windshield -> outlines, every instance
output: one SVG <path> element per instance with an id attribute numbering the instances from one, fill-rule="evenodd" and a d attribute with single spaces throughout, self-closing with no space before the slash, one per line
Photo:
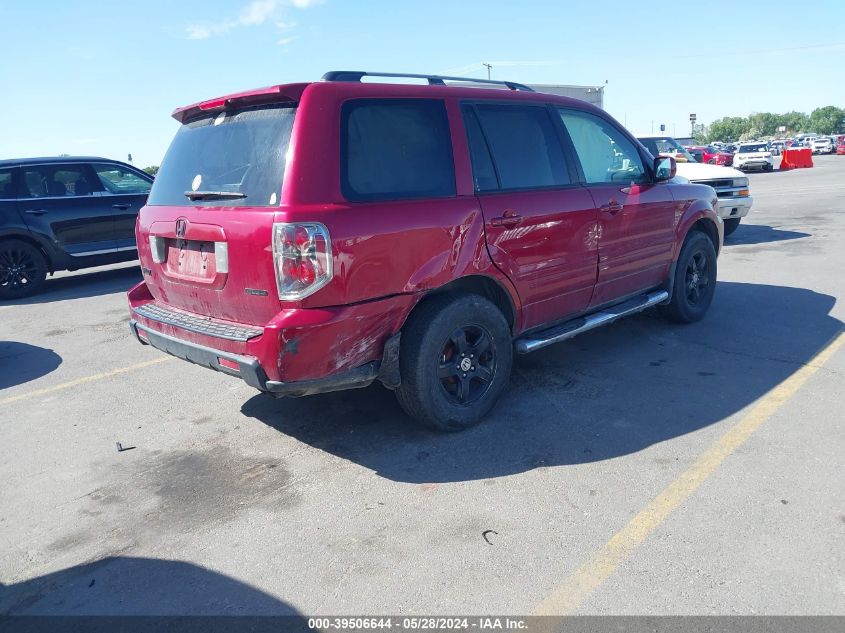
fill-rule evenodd
<path id="1" fill-rule="evenodd" d="M 275 206 L 279 204 L 288 146 L 296 108 L 288 106 L 262 106 L 207 114 L 186 122 L 178 131 L 163 160 L 154 182 L 148 201 L 149 205 L 199 206 Z"/>
<path id="2" fill-rule="evenodd" d="M 694 157 L 677 142 L 674 138 L 668 137 L 646 137 L 638 139 L 646 147 L 653 156 L 664 155 L 669 155 L 674 157 L 678 162 L 698 162 Z"/>
<path id="3" fill-rule="evenodd" d="M 739 146 L 739 153 L 765 152 L 768 151 L 768 147 L 764 144 L 751 144 Z"/>

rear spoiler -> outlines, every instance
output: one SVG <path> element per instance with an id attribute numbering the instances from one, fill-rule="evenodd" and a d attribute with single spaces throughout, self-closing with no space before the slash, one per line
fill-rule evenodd
<path id="1" fill-rule="evenodd" d="M 235 108 L 270 103 L 298 102 L 304 89 L 310 84 L 306 83 L 279 85 L 263 88 L 212 99 L 175 109 L 172 113 L 172 117 L 181 123 L 202 112 Z"/>

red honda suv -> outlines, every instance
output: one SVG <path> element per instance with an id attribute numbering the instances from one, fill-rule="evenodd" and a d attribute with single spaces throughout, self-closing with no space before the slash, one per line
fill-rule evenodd
<path id="1" fill-rule="evenodd" d="M 713 188 L 673 180 L 675 170 L 672 158 L 655 158 L 607 113 L 582 101 L 534 92 L 521 84 L 419 75 L 428 85 L 364 82 L 365 72 L 334 71 L 318 82 L 281 85 L 200 102 L 173 112 L 180 125 L 137 222 L 137 240 L 144 281 L 128 291 L 132 330 L 140 342 L 191 362 L 238 377 L 259 390 L 278 396 L 299 396 L 366 386 L 377 380 L 395 392 L 406 413 L 439 430 L 458 431 L 479 422 L 507 386 L 514 353 L 528 353 L 657 304 L 676 322 L 700 320 L 712 301 L 723 231 Z"/>

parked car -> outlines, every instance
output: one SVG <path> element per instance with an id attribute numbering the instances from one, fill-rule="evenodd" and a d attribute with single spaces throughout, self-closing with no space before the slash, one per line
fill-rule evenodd
<path id="1" fill-rule="evenodd" d="M 718 198 L 718 212 L 724 223 L 724 236 L 732 234 L 738 227 L 743 217 L 747 216 L 753 203 L 750 193 L 748 177 L 735 169 L 725 166 L 698 164 L 684 159 L 683 155 L 687 151 L 672 137 L 661 135 L 639 135 L 638 139 L 652 155 L 672 156 L 677 159 L 677 175 L 690 182 L 707 185 L 715 188 Z"/>
<path id="2" fill-rule="evenodd" d="M 723 151 L 713 146 L 694 146 L 692 147 L 687 147 L 688 151 L 695 157 L 697 162 L 726 166 L 731 166 L 733 162 L 733 154 Z"/>
<path id="3" fill-rule="evenodd" d="M 0 299 L 20 298 L 37 292 L 48 275 L 60 270 L 74 270 L 135 259 L 137 255 L 134 229 L 138 211 L 145 203 L 153 178 L 128 164 L 97 157 L 51 157 L 47 158 L 12 159 L 0 161 Z"/>
<path id="4" fill-rule="evenodd" d="M 812 142 L 817 138 L 817 134 L 813 133 L 808 133 L 806 134 L 801 134 L 795 137 L 796 142 L 798 147 L 807 147 L 812 148 Z M 793 145 L 794 148 L 797 145 Z"/>
<path id="5" fill-rule="evenodd" d="M 536 92 L 516 83 L 455 80 L 504 90 L 445 84 L 442 77 L 422 76 L 430 85 L 361 82 L 368 72 L 328 72 L 320 82 L 281 85 L 211 100 L 174 111 L 181 125 L 164 159 L 138 223 L 137 237 L 144 280 L 128 292 L 134 334 L 142 343 L 197 364 L 238 377 L 259 390 L 278 396 L 298 396 L 367 386 L 377 380 L 394 391 L 407 414 L 438 430 L 457 431 L 481 421 L 508 384 L 513 353 L 528 353 L 657 304 L 675 321 L 701 320 L 712 301 L 723 231 L 713 188 L 675 181 L 675 160 L 653 157 L 609 114 L 583 101 Z"/>
<path id="6" fill-rule="evenodd" d="M 774 140 L 769 145 L 770 150 L 773 155 L 781 155 L 783 151 L 787 146 L 786 141 L 780 140 Z"/>
<path id="7" fill-rule="evenodd" d="M 738 169 L 742 171 L 750 169 L 759 169 L 763 171 L 772 171 L 773 167 L 773 159 L 772 154 L 769 150 L 767 144 L 762 142 L 740 143 L 734 158 L 734 166 Z"/>
<path id="8" fill-rule="evenodd" d="M 823 136 L 825 137 L 818 137 L 812 141 L 812 154 L 829 154 L 834 152 L 834 146 L 832 141 L 829 137 Z"/>
<path id="9" fill-rule="evenodd" d="M 684 149 L 691 155 L 694 160 L 694 162 L 701 163 L 705 162 L 704 157 L 704 152 L 703 148 L 696 146 L 684 146 Z"/>

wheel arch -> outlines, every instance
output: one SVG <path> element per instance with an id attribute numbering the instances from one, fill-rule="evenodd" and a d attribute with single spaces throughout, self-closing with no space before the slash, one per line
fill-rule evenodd
<path id="1" fill-rule="evenodd" d="M 701 217 L 690 226 L 684 238 L 684 243 L 692 231 L 698 231 L 704 233 L 711 241 L 718 256 L 721 247 L 719 237 L 719 233 L 717 225 L 712 219 L 705 217 Z"/>
<path id="2" fill-rule="evenodd" d="M 49 273 L 52 274 L 56 272 L 55 262 L 49 251 L 41 241 L 30 233 L 16 232 L 7 232 L 0 235 L 0 245 L 7 241 L 14 240 L 22 241 L 30 244 L 39 250 L 45 259 Z"/>
<path id="3" fill-rule="evenodd" d="M 702 211 L 695 216 L 690 218 L 683 233 L 683 238 L 677 240 L 673 256 L 673 260 L 669 270 L 669 275 L 663 286 L 670 294 L 670 300 L 673 293 L 675 276 L 679 257 L 684 244 L 693 232 L 702 233 L 712 241 L 717 257 L 720 251 L 720 238 L 719 229 L 713 217 L 717 217 L 714 213 L 712 218 L 706 211 Z"/>
<path id="4" fill-rule="evenodd" d="M 512 295 L 500 281 L 490 276 L 481 274 L 471 274 L 454 280 L 444 285 L 426 292 L 416 303 L 409 312 L 405 320 L 405 324 L 421 306 L 435 298 L 441 297 L 445 295 L 460 295 L 475 294 L 486 298 L 499 308 L 508 323 L 511 333 L 515 334 L 519 325 L 518 310 Z"/>

